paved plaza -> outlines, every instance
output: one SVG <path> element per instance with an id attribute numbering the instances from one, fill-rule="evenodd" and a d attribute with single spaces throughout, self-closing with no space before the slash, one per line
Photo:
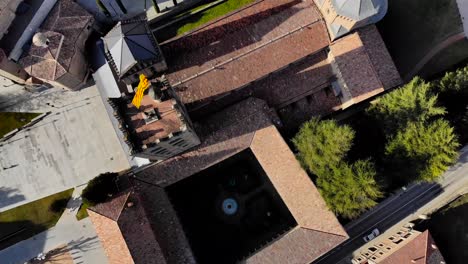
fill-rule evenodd
<path id="1" fill-rule="evenodd" d="M 96 87 L 91 86 L 77 92 L 73 92 L 57 88 L 52 88 L 39 92 L 31 93 L 26 91 L 23 87 L 13 84 L 7 80 L 1 79 L 0 84 L 0 112 L 37 112 L 42 113 L 51 112 L 44 119 L 27 129 L 22 130 L 11 138 L 0 143 L 0 208 L 0 212 L 20 205 L 85 183 L 101 173 L 108 172 L 116 172 L 130 168 L 128 158 L 121 145 L 109 120 L 102 100 Z"/>

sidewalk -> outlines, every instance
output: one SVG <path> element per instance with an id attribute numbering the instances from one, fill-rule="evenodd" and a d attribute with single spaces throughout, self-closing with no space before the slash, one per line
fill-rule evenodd
<path id="1" fill-rule="evenodd" d="M 31 238 L 20 242 L 10 247 L 0 251 L 0 258 L 2 264 L 5 263 L 11 264 L 24 263 L 41 253 L 45 253 L 62 245 L 66 244 L 73 258 L 74 264 L 93 264 L 95 263 L 104 264 L 108 263 L 104 251 L 93 226 L 89 218 L 78 221 L 75 216 L 81 202 L 80 194 L 84 186 L 78 186 L 75 190 L 62 216 L 54 227 Z"/>

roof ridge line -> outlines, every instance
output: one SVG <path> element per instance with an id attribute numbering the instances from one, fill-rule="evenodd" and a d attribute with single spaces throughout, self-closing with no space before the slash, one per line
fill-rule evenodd
<path id="1" fill-rule="evenodd" d="M 117 196 L 120 195 L 127 195 L 125 203 L 123 203 L 122 208 L 118 210 L 119 212 L 115 220 L 108 216 L 102 213 L 95 210 L 93 210 L 94 206 L 88 207 L 87 210 L 89 210 L 93 212 L 109 219 L 113 221 L 118 222 L 119 219 L 122 212 L 125 207 L 125 205 L 127 202 L 130 195 L 131 191 L 130 191 L 125 194 L 124 193 L 124 192 L 119 193 Z"/>
<path id="2" fill-rule="evenodd" d="M 152 54 L 157 56 L 157 54 L 149 50 L 145 47 L 134 41 L 126 36 L 125 37 L 124 36 L 125 40 L 131 41 L 131 42 L 140 47 L 144 49 Z M 146 34 L 140 34 L 143 35 L 148 35 Z"/>
<path id="3" fill-rule="evenodd" d="M 333 236 L 343 237 L 347 239 L 349 239 L 349 235 L 346 236 L 339 234 L 328 232 L 322 230 L 314 229 L 303 226 L 297 225 L 301 228 L 306 230 L 318 232 L 326 234 L 335 235 Z M 344 229 L 343 227 L 343 231 L 347 234 L 345 230 Z"/>
<path id="4" fill-rule="evenodd" d="M 199 77 L 200 76 L 208 73 L 220 67 L 228 64 L 235 60 L 237 60 L 250 54 L 258 50 L 278 41 L 291 35 L 309 26 L 321 21 L 321 19 L 318 19 L 314 21 L 305 25 L 299 27 L 286 33 L 268 41 L 263 44 L 236 56 L 235 56 L 205 70 L 195 74 L 187 78 L 172 85 L 174 87 L 185 83 Z"/>

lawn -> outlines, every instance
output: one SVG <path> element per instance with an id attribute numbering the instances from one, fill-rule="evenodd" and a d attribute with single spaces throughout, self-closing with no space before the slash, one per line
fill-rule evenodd
<path id="1" fill-rule="evenodd" d="M 77 220 L 81 220 L 87 217 L 88 217 L 87 208 L 90 206 L 87 203 L 83 202 L 78 211 L 76 215 Z"/>
<path id="2" fill-rule="evenodd" d="M 23 113 L 5 112 L 1 112 L 0 115 L 0 137 L 17 128 L 19 128 L 27 124 L 34 118 L 41 114 L 37 113 Z"/>
<path id="3" fill-rule="evenodd" d="M 440 249 L 447 263 L 461 264 L 465 264 L 468 257 L 468 251 L 466 250 L 468 247 L 468 222 L 468 194 L 466 194 L 450 204 L 433 215 L 429 221 L 428 226 L 431 233 L 436 243 Z"/>
<path id="4" fill-rule="evenodd" d="M 207 23 L 223 16 L 235 10 L 252 3 L 257 0 L 227 0 L 220 4 L 206 10 L 187 17 L 184 19 L 155 33 L 155 35 L 160 43 L 173 37 L 177 36 L 195 29 Z M 205 6 L 204 4 L 203 6 L 199 6 L 183 14 L 193 13 L 199 10 Z"/>
<path id="5" fill-rule="evenodd" d="M 74 189 L 71 189 L 52 195 L 0 213 L 0 250 L 18 242 L 33 236 L 55 225 L 65 209 L 66 202 L 62 202 L 70 199 Z M 58 207 L 51 209 L 52 205 L 58 205 Z"/>
<path id="6" fill-rule="evenodd" d="M 192 30 L 202 25 L 207 23 L 246 5 L 254 2 L 256 0 L 227 0 L 227 1 L 218 5 L 195 16 L 198 19 L 194 20 L 196 21 L 188 19 L 184 24 L 181 24 L 177 31 L 178 36 L 179 35 Z"/>
<path id="7" fill-rule="evenodd" d="M 442 41 L 449 36 L 463 31 L 456 0 L 393 0 L 389 2 L 388 12 L 382 21 L 377 24 L 379 30 L 396 65 L 402 76 L 406 76 L 430 49 Z"/>

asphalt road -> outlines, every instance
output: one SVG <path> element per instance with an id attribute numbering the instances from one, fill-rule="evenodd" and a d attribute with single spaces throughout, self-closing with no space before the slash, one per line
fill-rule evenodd
<path id="1" fill-rule="evenodd" d="M 375 208 L 358 219 L 345 226 L 350 238 L 337 247 L 314 262 L 322 264 L 327 263 L 333 264 L 340 263 L 350 263 L 351 254 L 366 244 L 362 237 L 370 233 L 374 228 L 378 228 L 382 234 L 394 226 L 402 226 L 411 221 L 417 219 L 419 215 L 431 213 L 445 205 L 450 201 L 462 194 L 468 191 L 468 145 L 461 151 L 459 161 L 445 173 L 437 183 L 426 183 L 414 184 L 410 186 L 404 191 L 402 190 L 398 193 L 386 199 Z"/>

